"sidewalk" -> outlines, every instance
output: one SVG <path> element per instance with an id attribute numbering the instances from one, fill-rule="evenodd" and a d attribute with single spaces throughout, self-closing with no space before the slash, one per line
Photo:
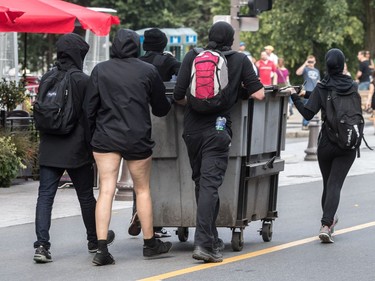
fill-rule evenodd
<path id="1" fill-rule="evenodd" d="M 294 114 L 288 119 L 285 150 L 281 152 L 281 158 L 285 160 L 285 164 L 284 171 L 280 172 L 279 177 L 279 186 L 283 186 L 306 183 L 321 180 L 320 172 L 317 161 L 304 161 L 305 151 L 308 144 L 308 137 L 309 131 L 301 131 L 302 116 L 294 109 Z M 33 223 L 35 218 L 35 208 L 39 182 L 30 180 L 28 181 L 17 181 L 18 184 L 14 185 L 9 188 L 0 188 L 0 210 L 1 214 L 0 227 L 4 227 L 28 223 Z M 52 217 L 53 219 L 79 215 L 81 214 L 77 197 L 74 188 L 64 188 L 58 190 L 54 204 Z M 361 157 L 357 158 L 350 171 L 349 176 L 375 173 L 375 152 L 370 150 L 364 145 L 362 145 L 361 152 Z M 375 147 L 375 137 L 372 122 L 366 119 L 365 137 L 370 146 Z M 114 201 L 113 206 L 113 211 L 125 208 L 132 208 L 132 202 L 126 201 Z M 95 197 L 97 198 L 99 190 L 95 190 Z"/>

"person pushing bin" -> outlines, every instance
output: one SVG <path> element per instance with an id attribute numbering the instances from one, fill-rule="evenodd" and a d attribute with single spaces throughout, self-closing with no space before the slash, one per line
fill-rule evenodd
<path id="1" fill-rule="evenodd" d="M 229 152 L 232 136 L 230 111 L 237 101 L 243 97 L 243 92 L 247 98 L 251 97 L 261 101 L 264 97 L 264 88 L 255 74 L 250 62 L 245 54 L 231 51 L 231 46 L 234 40 L 234 29 L 227 22 L 216 22 L 209 31 L 209 41 L 206 50 L 219 51 L 225 55 L 228 72 L 227 76 L 228 84 L 221 92 L 228 100 L 225 107 L 219 109 L 213 113 L 200 113 L 193 109 L 192 105 L 186 98 L 186 94 L 190 87 L 192 68 L 198 53 L 196 49 L 188 52 L 182 63 L 174 91 L 174 99 L 178 103 L 186 106 L 184 118 L 184 131 L 183 136 L 187 149 L 192 171 L 192 178 L 195 184 L 195 193 L 197 208 L 193 258 L 207 262 L 221 262 L 223 258 L 221 251 L 224 247 L 223 241 L 218 236 L 216 225 L 216 219 L 218 215 L 220 203 L 218 190 L 223 182 L 228 163 Z M 217 120 L 222 123 L 216 125 Z"/>

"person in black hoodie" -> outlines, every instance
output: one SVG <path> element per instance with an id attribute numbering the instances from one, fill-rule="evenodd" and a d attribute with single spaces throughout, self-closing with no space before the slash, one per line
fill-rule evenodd
<path id="1" fill-rule="evenodd" d="M 138 57 L 140 44 L 139 37 L 136 32 L 126 29 L 120 29 L 115 36 L 111 50 L 111 59 L 96 65 L 91 74 L 84 104 L 85 115 L 90 129 L 91 144 L 98 169 L 100 190 L 96 210 L 96 221 L 98 237 L 98 250 L 92 262 L 97 265 L 115 264 L 114 260 L 107 248 L 107 233 L 110 222 L 113 197 L 115 193 L 120 164 L 122 157 L 126 160 L 133 181 L 137 199 L 137 209 L 142 228 L 144 240 L 143 254 L 146 258 L 169 252 L 172 245 L 170 242 L 164 242 L 154 238 L 152 204 L 150 190 L 150 177 L 152 154 L 152 150 L 155 144 L 151 137 L 151 131 L 150 104 L 154 115 L 159 117 L 164 116 L 169 112 L 171 106 L 165 94 L 165 87 L 156 68 L 151 64 L 141 61 Z"/>
<path id="2" fill-rule="evenodd" d="M 164 52 L 166 46 L 168 41 L 167 37 L 164 32 L 157 28 L 152 28 L 144 32 L 144 37 L 143 48 L 146 53 L 139 58 L 146 62 L 153 64 L 157 69 L 163 81 L 166 82 L 171 80 L 173 76 L 177 76 L 181 63 L 172 56 L 171 54 Z"/>
<path id="3" fill-rule="evenodd" d="M 85 138 L 85 130 L 83 125 L 82 114 L 73 131 L 65 135 L 56 135 L 40 132 L 39 160 L 40 170 L 40 182 L 37 202 L 35 223 L 37 240 L 34 244 L 35 251 L 34 258 L 34 262 L 41 263 L 51 262 L 52 258 L 49 250 L 51 245 L 49 231 L 51 223 L 51 214 L 53 202 L 55 197 L 59 182 L 66 169 L 74 185 L 80 203 L 83 220 L 86 228 L 89 252 L 96 252 L 98 245 L 97 240 L 95 220 L 95 213 L 96 201 L 93 192 L 93 181 L 94 177 L 92 152 Z M 76 108 L 82 112 L 82 107 L 85 91 L 89 77 L 82 72 L 83 64 L 84 59 L 89 49 L 89 45 L 77 34 L 72 33 L 61 36 L 56 44 L 57 54 L 57 58 L 56 67 L 60 70 L 66 71 L 70 69 L 74 69 L 79 70 L 71 75 L 72 91 L 74 98 Z M 50 70 L 42 77 L 40 85 L 42 85 L 51 72 Z M 113 241 L 114 237 L 113 231 L 108 231 L 109 240 Z"/>
<path id="4" fill-rule="evenodd" d="M 231 93 L 227 108 L 218 113 L 210 114 L 204 114 L 194 111 L 189 103 L 187 103 L 184 118 L 184 130 L 183 137 L 187 148 L 192 170 L 192 178 L 195 183 L 195 190 L 197 206 L 196 228 L 194 242 L 193 258 L 207 262 L 221 262 L 223 258 L 221 252 L 224 246 L 223 242 L 218 236 L 216 221 L 219 212 L 220 202 L 218 188 L 222 185 L 227 167 L 232 134 L 231 129 L 231 119 L 230 110 L 239 99 L 252 97 L 261 101 L 264 97 L 264 88 L 255 73 L 249 59 L 245 54 L 234 51 L 227 55 L 228 77 L 229 83 L 225 89 Z M 223 51 L 230 51 L 234 38 L 234 29 L 227 22 L 216 22 L 209 31 L 209 41 L 207 49 Z M 175 103 L 186 104 L 186 93 L 190 83 L 191 70 L 193 61 L 197 54 L 193 49 L 186 54 L 182 63 L 174 90 Z M 215 124 L 218 117 L 225 117 L 227 121 L 224 130 L 220 131 L 216 130 Z"/>
<path id="5" fill-rule="evenodd" d="M 334 231 L 334 227 L 338 221 L 336 214 L 339 203 L 341 190 L 346 177 L 356 157 L 356 150 L 346 150 L 342 149 L 336 144 L 330 141 L 327 134 L 327 124 L 323 122 L 318 141 L 317 155 L 320 169 L 323 179 L 323 190 L 321 202 L 323 213 L 321 220 L 321 226 L 319 236 L 322 243 L 333 243 L 332 234 Z M 297 93 L 293 93 L 291 97 L 297 109 L 306 120 L 311 120 L 321 109 L 322 120 L 324 121 L 326 117 L 327 99 L 329 90 L 334 89 L 339 92 L 346 92 L 352 87 L 356 87 L 351 77 L 343 73 L 345 61 L 345 57 L 342 51 L 338 49 L 330 49 L 326 54 L 325 59 L 326 63 L 327 73 L 323 79 L 312 92 L 308 102 L 304 105 Z"/>
<path id="6" fill-rule="evenodd" d="M 144 32 L 144 37 L 143 48 L 146 52 L 145 55 L 140 57 L 141 60 L 150 63 L 156 67 L 163 81 L 167 82 L 171 80 L 173 76 L 177 76 L 181 63 L 175 59 L 172 55 L 163 52 L 167 44 L 168 40 L 166 34 L 157 28 L 152 28 Z M 141 231 L 141 227 L 137 213 L 136 208 L 136 195 L 133 189 L 133 211 L 131 221 L 128 230 L 129 235 L 135 236 L 139 235 Z M 162 227 L 154 227 L 154 237 L 159 238 L 170 237 L 171 235 L 169 231 Z"/>

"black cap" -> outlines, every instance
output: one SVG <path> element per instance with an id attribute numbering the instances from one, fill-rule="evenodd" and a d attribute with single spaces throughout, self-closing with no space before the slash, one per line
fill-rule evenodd
<path id="1" fill-rule="evenodd" d="M 167 44 L 168 40 L 166 34 L 159 29 L 157 28 L 154 28 L 147 30 L 144 32 L 144 36 L 143 49 L 146 51 L 163 51 Z"/>

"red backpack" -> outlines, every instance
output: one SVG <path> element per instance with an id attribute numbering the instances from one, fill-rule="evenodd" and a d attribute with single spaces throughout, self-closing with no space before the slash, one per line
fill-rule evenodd
<path id="1" fill-rule="evenodd" d="M 228 72 L 227 61 L 224 55 L 235 53 L 234 51 L 222 52 L 215 50 L 194 49 L 198 54 L 193 61 L 191 72 L 191 78 L 189 87 L 187 91 L 187 99 L 193 110 L 198 111 L 196 112 L 209 114 L 218 112 L 228 108 L 229 102 L 229 94 L 226 90 L 229 81 L 228 76 Z"/>

